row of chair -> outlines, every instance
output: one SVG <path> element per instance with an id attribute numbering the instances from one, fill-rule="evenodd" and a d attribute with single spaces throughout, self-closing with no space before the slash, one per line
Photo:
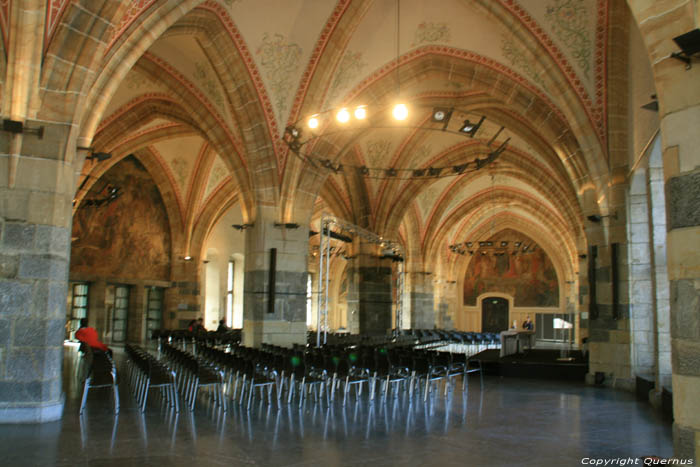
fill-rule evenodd
<path id="1" fill-rule="evenodd" d="M 161 348 L 163 358 L 168 362 L 168 366 L 172 369 L 179 392 L 185 400 L 190 410 L 194 410 L 195 403 L 200 389 L 204 388 L 208 389 L 214 401 L 226 411 L 227 407 L 224 391 L 224 382 L 223 373 L 220 369 L 204 360 L 166 343 Z"/>
<path id="2" fill-rule="evenodd" d="M 128 344 L 124 347 L 127 358 L 127 373 L 129 386 L 137 401 L 138 406 L 141 412 L 145 411 L 150 389 L 156 388 L 160 390 L 161 400 L 179 412 L 179 402 L 176 384 L 176 374 L 170 367 L 140 347 Z"/>
<path id="3" fill-rule="evenodd" d="M 115 414 L 119 414 L 120 406 L 116 367 L 113 360 L 109 354 L 97 350 L 93 351 L 91 347 L 85 346 L 81 364 L 87 365 L 82 398 L 79 412 L 82 414 L 85 408 L 89 390 L 95 388 L 111 388 L 113 392 Z"/>
<path id="4" fill-rule="evenodd" d="M 432 386 L 436 381 L 445 380 L 445 392 L 455 376 L 462 375 L 464 385 L 469 374 L 481 371 L 480 361 L 476 360 L 469 361 L 464 354 L 414 349 L 409 346 L 398 347 L 366 346 L 351 348 L 340 346 L 329 346 L 318 348 L 291 349 L 264 344 L 263 349 L 254 349 L 238 346 L 226 351 L 210 347 L 199 346 L 197 355 L 223 371 L 229 390 L 229 397 L 242 404 L 247 397 L 247 406 L 250 407 L 256 388 L 260 388 L 261 399 L 265 396 L 262 389 L 267 389 L 268 401 L 272 400 L 271 394 L 274 389 L 278 400 L 290 403 L 298 395 L 300 405 L 308 394 L 313 394 L 316 401 L 326 399 L 329 403 L 334 400 L 337 391 L 342 390 L 344 405 L 352 388 L 356 388 L 356 398 L 360 397 L 366 385 L 369 391 L 369 398 L 374 400 L 379 384 L 381 397 L 386 397 L 391 390 L 396 396 L 403 387 L 412 397 L 416 389 L 423 391 L 423 398 L 427 399 Z"/>

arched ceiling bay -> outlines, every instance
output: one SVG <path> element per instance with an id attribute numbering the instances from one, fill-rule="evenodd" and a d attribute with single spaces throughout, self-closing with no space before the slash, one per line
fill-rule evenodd
<path id="1" fill-rule="evenodd" d="M 131 151 L 157 160 L 170 181 L 186 225 L 192 226 L 211 201 L 226 204 L 239 192 L 245 218 L 255 203 L 292 203 L 282 213 L 306 212 L 307 218 L 317 218 L 323 208 L 383 234 L 396 236 L 432 233 L 447 242 L 463 241 L 500 212 L 512 212 L 534 224 L 549 215 L 564 239 L 569 260 L 582 237 L 582 197 L 587 186 L 604 187 L 607 178 L 605 64 L 608 0 L 337 0 L 209 0 L 196 3 L 150 43 L 107 101 L 96 128 L 95 148 L 124 156 Z M 320 112 L 342 105 L 390 106 L 398 97 L 411 105 L 407 123 L 397 126 L 390 120 L 373 121 L 374 128 L 342 132 L 308 146 L 311 152 L 345 167 L 336 175 L 306 165 L 281 143 L 283 129 L 303 116 L 298 111 Z M 441 167 L 445 176 L 456 165 L 484 157 L 508 139 L 508 147 L 493 167 L 441 179 L 358 175 L 356 168 L 411 170 Z M 464 119 L 487 118 L 474 139 L 453 132 L 428 131 L 432 107 L 455 107 L 450 129 L 455 131 Z M 112 59 L 142 18 L 159 8 L 158 2 L 141 2 L 126 11 L 105 59 Z M 492 170 L 496 185 L 505 187 L 487 211 L 467 200 L 488 200 Z M 83 174 L 93 178 L 101 173 L 98 164 L 86 164 Z M 448 229 L 450 235 L 436 234 L 436 228 Z M 426 246 L 421 238 L 410 242 Z"/>

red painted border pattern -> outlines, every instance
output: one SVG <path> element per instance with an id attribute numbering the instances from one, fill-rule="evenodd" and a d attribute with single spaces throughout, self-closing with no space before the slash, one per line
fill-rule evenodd
<path id="1" fill-rule="evenodd" d="M 444 55 L 473 62 L 485 66 L 506 76 L 513 80 L 544 101 L 557 116 L 563 121 L 567 121 L 563 113 L 545 93 L 535 86 L 527 79 L 510 68 L 501 63 L 466 50 L 452 48 L 447 46 L 431 45 L 414 50 L 400 57 L 398 65 L 396 60 L 393 60 L 377 70 L 358 84 L 348 95 L 347 100 L 349 101 L 355 98 L 362 92 L 366 90 L 370 85 L 389 74 L 395 71 L 396 67 L 404 65 L 412 61 L 430 54 L 435 54 Z"/>
<path id="2" fill-rule="evenodd" d="M 279 140 L 279 132 L 274 114 L 274 109 L 266 90 L 259 70 L 248 48 L 242 35 L 226 10 L 219 4 L 212 0 L 208 0 L 197 7 L 203 9 L 211 11 L 215 13 L 228 33 L 238 52 L 252 80 L 255 89 L 261 102 L 272 142 Z M 279 144 L 273 144 L 273 149 L 279 165 L 281 163 L 278 148 Z"/>
<path id="3" fill-rule="evenodd" d="M 116 42 L 140 15 L 154 4 L 156 3 L 156 0 L 131 0 L 131 5 L 121 18 L 118 26 L 114 27 L 104 54 L 106 56 Z"/>
<path id="4" fill-rule="evenodd" d="M 607 107 L 606 99 L 607 95 L 606 76 L 606 61 L 608 6 L 607 0 L 597 0 L 597 23 L 595 29 L 595 85 L 597 101 L 593 102 L 576 72 L 565 56 L 548 35 L 541 27 L 516 0 L 499 0 L 501 4 L 513 14 L 540 42 L 554 60 L 573 88 L 581 101 L 588 116 L 595 129 L 600 142 L 606 147 L 607 137 L 607 121 L 605 112 Z"/>
<path id="5" fill-rule="evenodd" d="M 118 141 L 114 146 L 117 147 L 128 143 L 150 133 L 169 128 L 174 127 L 181 127 L 185 128 L 187 126 L 181 123 L 171 122 L 161 124 L 152 126 L 129 134 L 124 138 Z"/>
<path id="6" fill-rule="evenodd" d="M 155 99 L 168 101 L 174 103 L 178 103 L 170 94 L 150 92 L 142 94 L 136 97 L 124 104 L 113 112 L 112 114 L 102 119 L 95 132 L 96 135 L 135 106 L 145 101 Z M 148 129 L 143 130 L 148 132 Z"/>
<path id="7" fill-rule="evenodd" d="M 49 49 L 48 48 L 61 18 L 67 7 L 70 3 L 70 0 L 50 0 L 47 5 L 47 13 L 45 25 L 44 52 Z"/>
<path id="8" fill-rule="evenodd" d="M 174 190 L 180 216 L 183 227 L 186 223 L 185 210 L 179 185 L 173 176 L 172 169 L 169 164 L 155 147 L 150 145 L 145 148 L 158 162 L 163 168 L 164 172 L 168 178 Z"/>
<path id="9" fill-rule="evenodd" d="M 350 4 L 352 0 L 339 0 L 320 34 L 315 47 L 308 61 L 308 65 L 301 78 L 299 87 L 291 108 L 289 116 L 288 123 L 291 124 L 297 120 L 299 112 L 304 101 L 313 75 L 327 45 L 340 20 Z M 289 149 L 281 140 L 278 143 L 286 162 L 286 156 L 288 153 Z M 280 178 L 284 173 L 284 166 L 280 172 Z"/>
<path id="10" fill-rule="evenodd" d="M 194 95 L 201 104 L 205 106 L 208 111 L 227 135 L 237 153 L 237 155 L 243 166 L 247 168 L 246 162 L 241 156 L 243 153 L 240 143 L 231 132 L 228 125 L 209 100 L 207 96 L 201 92 L 197 86 L 196 86 L 177 70 L 167 62 L 159 57 L 148 52 L 146 52 L 142 55 L 142 59 L 146 59 L 159 66 L 193 95 Z"/>

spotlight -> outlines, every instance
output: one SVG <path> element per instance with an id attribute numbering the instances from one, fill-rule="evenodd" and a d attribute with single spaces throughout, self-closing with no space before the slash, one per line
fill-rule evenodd
<path id="1" fill-rule="evenodd" d="M 414 177 L 422 177 L 425 173 L 425 169 L 414 169 L 412 173 Z"/>
<path id="2" fill-rule="evenodd" d="M 91 160 L 97 159 L 98 162 L 102 162 L 102 161 L 110 159 L 112 156 L 112 154 L 103 152 L 95 152 L 97 153 L 92 153 L 91 155 L 86 157 L 86 159 Z"/>
<path id="3" fill-rule="evenodd" d="M 453 167 L 453 171 L 458 174 L 462 174 L 466 168 L 467 166 L 467 164 L 462 164 L 454 166 Z"/>
<path id="4" fill-rule="evenodd" d="M 301 132 L 297 127 L 293 126 L 287 126 L 286 131 L 292 138 L 297 139 L 301 137 Z"/>
<path id="5" fill-rule="evenodd" d="M 436 177 L 439 176 L 442 170 L 442 168 L 437 168 L 432 167 L 428 168 L 428 175 Z"/>
<path id="6" fill-rule="evenodd" d="M 408 116 L 408 109 L 406 105 L 402 103 L 396 105 L 393 109 L 392 113 L 394 118 L 397 120 L 401 121 L 405 120 Z"/>
<path id="7" fill-rule="evenodd" d="M 390 168 L 386 170 L 386 175 L 389 177 L 393 177 L 397 175 L 397 173 L 396 169 L 392 168 Z"/>
<path id="8" fill-rule="evenodd" d="M 450 119 L 451 113 L 452 113 L 451 109 L 450 109 L 438 107 L 433 110 L 432 119 L 435 122 L 443 122 Z"/>
<path id="9" fill-rule="evenodd" d="M 462 133 L 468 134 L 472 137 L 474 137 L 480 127 L 485 119 L 485 116 L 482 116 L 478 123 L 471 123 L 469 119 L 465 120 L 462 126 L 459 131 Z"/>
<path id="10" fill-rule="evenodd" d="M 503 247 L 507 247 L 508 243 L 507 241 L 501 241 L 500 246 Z"/>
<path id="11" fill-rule="evenodd" d="M 354 110 L 354 115 L 356 119 L 361 120 L 365 119 L 367 115 L 367 111 L 366 106 L 359 106 Z"/>
<path id="12" fill-rule="evenodd" d="M 307 123 L 309 128 L 311 129 L 315 129 L 318 128 L 320 122 L 319 121 L 318 115 L 314 115 L 310 117 Z"/>
<path id="13" fill-rule="evenodd" d="M 336 115 L 336 119 L 341 123 L 346 123 L 350 120 L 350 115 L 347 109 L 345 108 L 341 108 Z"/>
<path id="14" fill-rule="evenodd" d="M 686 69 L 691 69 L 691 60 L 692 56 L 700 52 L 700 29 L 697 28 L 686 33 L 676 37 L 672 40 L 681 48 L 681 52 L 672 52 L 671 57 L 683 61 L 686 65 Z"/>
<path id="15" fill-rule="evenodd" d="M 186 261 L 191 261 L 192 259 L 192 257 L 188 255 L 189 256 L 185 256 L 183 259 Z"/>
<path id="16" fill-rule="evenodd" d="M 361 166 L 359 170 L 362 175 L 369 175 L 369 168 L 365 166 Z"/>
<path id="17" fill-rule="evenodd" d="M 442 131 L 445 131 L 447 129 L 453 110 L 452 108 L 447 108 L 437 107 L 433 109 L 432 121 L 438 123 L 443 123 Z"/>

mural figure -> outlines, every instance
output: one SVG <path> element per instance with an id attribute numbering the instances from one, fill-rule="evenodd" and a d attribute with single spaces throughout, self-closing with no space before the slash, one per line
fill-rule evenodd
<path id="1" fill-rule="evenodd" d="M 169 221 L 158 189 L 145 168 L 133 156 L 129 156 L 105 173 L 86 196 L 86 200 L 102 198 L 103 187 L 114 186 L 121 188 L 121 196 L 108 204 L 96 206 L 83 203 L 75 213 L 73 223 L 71 262 L 71 274 L 95 276 L 109 278 L 127 278 L 169 280 L 171 247 Z"/>
<path id="2" fill-rule="evenodd" d="M 556 272 L 547 254 L 529 238 L 515 231 L 507 229 L 490 239 L 496 246 L 506 241 L 510 248 L 496 249 L 480 249 L 475 251 L 468 268 L 464 282 L 464 304 L 468 306 L 476 306 L 476 300 L 478 296 L 488 292 L 499 292 L 514 296 L 514 306 L 529 307 L 557 307 L 559 303 L 559 290 Z M 522 247 L 514 248 L 515 241 Z"/>

